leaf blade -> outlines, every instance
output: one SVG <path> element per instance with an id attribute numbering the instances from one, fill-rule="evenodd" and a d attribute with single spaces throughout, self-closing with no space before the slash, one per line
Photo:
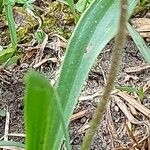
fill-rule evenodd
<path id="1" fill-rule="evenodd" d="M 148 47 L 143 39 L 137 31 L 128 23 L 127 26 L 128 31 L 130 35 L 135 43 L 141 54 L 142 55 L 146 62 L 150 64 L 150 47 Z"/>
<path id="2" fill-rule="evenodd" d="M 32 71 L 30 73 L 29 71 L 25 78 L 26 83 L 25 94 L 25 102 L 24 100 L 25 107 L 24 111 L 25 117 L 26 137 L 26 149 L 29 150 L 40 150 L 42 149 L 44 145 L 45 129 L 48 128 L 47 123 L 47 115 L 49 112 L 48 113 L 49 99 L 51 97 L 53 97 L 53 95 L 49 89 L 50 89 L 49 85 L 45 79 L 44 78 L 44 77 Z"/>
<path id="3" fill-rule="evenodd" d="M 118 20 L 117 20 L 119 13 L 119 8 L 118 6 L 119 4 L 117 0 L 113 1 L 109 0 L 108 1 L 100 0 L 102 1 L 95 0 L 84 13 L 84 14 L 81 18 L 73 34 L 68 46 L 66 56 L 65 54 L 65 59 L 62 67 L 62 71 L 60 75 L 60 78 L 57 85 L 57 91 L 61 98 L 62 104 L 62 106 L 65 112 L 64 112 L 68 122 L 69 124 L 69 118 L 73 111 L 73 109 L 77 102 L 77 100 L 82 89 L 82 86 L 96 58 L 101 51 L 108 42 L 114 37 L 117 32 L 117 30 Z M 129 3 L 129 14 L 130 16 L 133 10 L 133 9 L 137 3 L 137 0 L 130 0 Z M 58 149 L 59 142 L 55 144 L 53 149 Z M 58 139 L 61 139 L 61 133 L 59 129 L 58 134 Z M 90 41 L 92 44 L 92 48 L 90 48 Z M 101 15 L 99 16 L 96 19 L 96 15 Z M 97 43 L 102 43 L 98 45 Z M 63 87 L 64 85 L 65 89 Z M 90 20 L 89 18 L 90 15 Z"/>
<path id="4" fill-rule="evenodd" d="M 67 47 L 67 51 L 65 55 L 65 59 L 63 64 L 62 69 L 59 80 L 57 86 L 57 91 L 61 99 L 62 106 L 64 110 L 64 114 L 67 119 L 67 120 L 69 124 L 70 115 L 72 114 L 74 106 L 76 105 L 77 101 L 77 99 L 82 89 L 82 86 L 84 82 L 85 81 L 89 71 L 96 58 L 101 51 L 104 47 L 115 35 L 117 31 L 117 27 L 118 21 L 117 19 L 119 14 L 119 10 L 118 6 L 119 4 L 117 0 L 111 1 L 113 0 L 104 1 L 106 0 L 95 0 L 88 8 L 84 13 L 75 29 L 69 42 L 69 46 Z M 137 0 L 130 0 L 129 3 L 129 16 L 132 12 L 134 7 L 137 3 Z M 60 129 L 58 132 L 57 138 L 61 140 L 58 142 L 61 142 L 62 135 Z M 55 145 L 51 145 L 54 149 L 58 149 L 60 144 L 56 143 Z M 91 49 L 89 45 L 90 41 L 92 43 L 92 47 Z M 97 43 L 102 43 L 98 46 Z M 100 37 L 105 37 L 105 39 L 104 39 Z M 100 28 L 99 30 L 97 29 Z"/>
<path id="5" fill-rule="evenodd" d="M 66 123 L 64 118 L 63 117 L 63 113 L 60 102 L 59 103 L 59 98 L 55 90 L 49 83 L 45 78 L 45 77 L 38 73 L 34 71 L 29 71 L 26 76 L 25 79 L 26 83 L 25 94 L 25 107 L 24 112 L 25 116 L 26 134 L 26 149 L 29 150 L 51 150 L 51 147 L 49 147 L 49 143 L 52 143 L 58 140 L 54 138 L 55 132 L 53 132 L 52 128 L 54 120 L 55 120 L 58 125 L 62 124 L 62 134 L 65 136 L 66 140 L 66 147 L 70 150 L 71 150 L 70 144 L 69 141 L 69 133 L 68 133 Z M 54 112 L 57 112 L 57 118 L 55 118 L 54 114 L 53 116 Z M 49 137 L 52 137 L 50 141 Z M 56 129 L 57 131 L 57 127 L 56 125 Z"/>

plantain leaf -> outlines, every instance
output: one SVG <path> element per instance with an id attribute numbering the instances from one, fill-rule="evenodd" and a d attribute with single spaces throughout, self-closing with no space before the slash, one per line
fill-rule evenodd
<path id="1" fill-rule="evenodd" d="M 65 135 L 67 143 L 66 146 L 69 149 L 67 150 L 71 149 L 69 143 L 69 136 L 68 132 L 66 128 L 66 123 L 64 118 L 63 120 L 63 114 L 61 110 L 62 109 L 60 104 L 59 103 L 58 105 L 59 101 L 57 94 L 56 94 L 54 89 L 51 87 L 49 83 L 43 76 L 36 72 L 32 71 L 28 72 L 25 78 L 26 83 L 25 94 L 25 107 L 24 111 L 25 117 L 26 137 L 26 150 L 51 150 L 51 147 L 47 146 L 51 143 L 55 142 L 56 139 L 53 138 L 54 134 L 51 128 L 55 119 L 60 126 L 61 122 L 63 126 L 62 134 Z M 52 114 L 56 111 L 58 115 L 57 118 Z M 53 137 L 51 141 L 49 141 L 49 137 Z"/>
<path id="2" fill-rule="evenodd" d="M 148 47 L 143 39 L 137 31 L 128 23 L 127 25 L 127 29 L 128 29 L 130 35 L 135 43 L 141 54 L 147 63 L 148 62 L 150 65 L 150 47 Z"/>
<path id="3" fill-rule="evenodd" d="M 118 28 L 119 8 L 119 0 L 94 0 L 91 4 L 80 19 L 73 33 L 68 46 L 61 72 L 59 80 L 57 86 L 57 91 L 61 99 L 61 104 L 64 111 L 64 115 L 67 119 L 67 123 L 69 123 L 70 117 L 76 104 L 82 88 L 84 81 L 85 81 L 90 70 L 97 57 L 108 42 L 114 37 L 117 32 Z M 56 139 L 60 139 L 55 142 L 48 145 L 54 150 L 59 149 L 63 136 L 61 129 L 56 130 L 56 126 L 60 126 L 55 121 L 53 129 L 54 128 L 53 132 L 55 132 Z M 138 0 L 129 0 L 129 17 L 132 12 Z M 54 115 L 57 116 L 57 114 Z M 51 137 L 50 140 L 51 142 Z"/>

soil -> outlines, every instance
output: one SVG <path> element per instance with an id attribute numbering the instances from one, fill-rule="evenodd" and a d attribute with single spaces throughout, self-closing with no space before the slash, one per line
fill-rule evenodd
<path id="1" fill-rule="evenodd" d="M 18 63 L 6 69 L 0 69 L 0 108 L 5 110 L 10 113 L 9 124 L 9 139 L 12 140 L 22 142 L 24 143 L 24 136 L 19 137 L 19 135 L 11 136 L 12 133 L 20 134 L 24 134 L 23 111 L 23 99 L 24 85 L 23 78 L 28 69 L 33 67 L 34 63 L 37 58 L 37 49 L 32 46 L 23 46 L 24 50 L 25 48 L 24 57 L 16 62 Z M 93 67 L 90 72 L 87 80 L 85 84 L 85 87 L 81 94 L 79 101 L 73 113 L 76 114 L 79 112 L 86 111 L 83 115 L 77 119 L 72 120 L 69 127 L 70 129 L 71 143 L 74 150 L 79 150 L 84 136 L 89 126 L 89 122 L 100 98 L 100 96 L 92 96 L 93 94 L 98 93 L 103 90 L 103 88 L 106 82 L 105 80 L 109 71 L 110 62 L 110 58 L 112 53 L 113 45 L 113 39 L 98 57 Z M 125 125 L 131 126 L 131 124 L 128 120 L 126 115 L 122 112 L 116 101 L 112 95 L 110 102 L 107 107 L 107 110 L 103 117 L 103 120 L 95 136 L 94 141 L 91 147 L 91 150 L 109 150 L 114 148 L 124 148 L 128 149 L 136 143 L 125 127 Z M 124 52 L 123 61 L 117 78 L 116 85 L 125 85 L 139 87 L 143 87 L 150 79 L 150 66 L 149 68 L 139 72 L 127 73 L 125 69 L 133 67 L 138 67 L 143 65 L 147 65 L 143 59 L 136 46 L 130 37 L 127 37 L 126 47 L 125 45 Z M 51 83 L 57 80 L 58 74 L 58 70 L 65 50 L 62 46 L 60 47 L 60 42 L 64 42 L 61 37 L 52 34 L 49 35 L 47 45 L 44 50 L 42 59 L 47 58 L 54 58 L 58 61 L 48 61 L 44 63 L 35 69 L 45 74 L 45 75 Z M 136 140 L 142 139 L 146 135 L 146 130 L 143 125 L 137 124 L 132 126 L 133 132 L 136 136 Z M 0 139 L 3 139 L 5 129 L 6 117 L 0 116 Z M 143 101 L 140 103 L 150 109 L 150 91 L 147 91 L 144 95 Z M 134 117 L 140 121 L 146 120 L 146 118 L 143 114 L 136 110 L 136 116 L 134 113 Z M 110 124 L 110 117 L 114 125 L 114 129 L 117 134 L 117 138 L 114 138 L 112 132 Z M 142 149 L 142 145 L 146 145 L 147 140 L 143 140 L 142 144 L 138 145 L 137 149 Z M 127 102 L 123 100 L 123 103 L 127 106 L 130 111 L 130 106 Z M 146 44 L 150 45 L 150 43 Z"/>

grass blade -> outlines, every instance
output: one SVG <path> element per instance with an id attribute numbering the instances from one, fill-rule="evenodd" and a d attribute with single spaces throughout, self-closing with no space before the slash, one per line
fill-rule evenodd
<path id="1" fill-rule="evenodd" d="M 13 9 L 12 11 L 13 5 L 13 1 L 8 0 L 4 0 L 5 4 L 4 2 L 5 6 L 4 4 L 5 8 L 5 10 L 6 18 L 8 22 L 8 24 L 10 35 L 12 45 L 15 50 L 17 47 L 17 34 L 14 20 L 13 15 Z"/>
<path id="2" fill-rule="evenodd" d="M 128 23 L 127 26 L 128 31 L 133 40 L 138 48 L 141 54 L 147 63 L 148 62 L 150 65 L 150 47 L 148 47 L 143 39 L 137 31 Z"/>

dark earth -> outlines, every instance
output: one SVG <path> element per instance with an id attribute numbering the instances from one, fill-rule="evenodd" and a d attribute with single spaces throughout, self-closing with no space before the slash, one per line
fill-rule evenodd
<path id="1" fill-rule="evenodd" d="M 20 45 L 25 49 L 24 53 L 24 57 L 16 62 L 18 63 L 6 69 L 0 69 L 0 108 L 5 110 L 10 113 L 9 124 L 9 140 L 13 140 L 19 142 L 24 142 L 24 136 L 18 134 L 24 134 L 23 111 L 24 106 L 23 103 L 23 98 L 24 86 L 23 78 L 28 69 L 33 67 L 37 58 L 38 48 L 37 49 L 32 46 L 28 46 Z M 78 118 L 72 119 L 69 126 L 71 139 L 71 143 L 74 150 L 79 150 L 82 142 L 83 137 L 89 126 L 89 122 L 100 98 L 100 93 L 103 89 L 107 75 L 109 71 L 110 62 L 110 58 L 112 53 L 113 45 L 113 40 L 112 40 L 98 57 L 89 74 L 87 81 L 85 82 L 85 86 L 75 110 L 74 109 L 74 114 L 81 112 L 85 112 Z M 134 124 L 127 120 L 127 116 L 122 112 L 115 99 L 114 93 L 110 98 L 110 102 L 107 107 L 107 110 L 103 117 L 103 120 L 95 136 L 94 141 L 91 147 L 91 150 L 99 150 L 124 149 L 128 150 L 138 141 L 145 137 L 148 132 L 144 126 L 140 124 Z M 128 73 L 125 69 L 132 67 L 139 67 L 148 65 L 144 60 L 138 50 L 131 38 L 128 35 L 126 45 L 124 49 L 124 53 L 123 60 L 118 76 L 116 83 L 116 86 L 125 86 L 125 85 L 137 87 L 142 87 L 147 84 L 150 80 L 150 67 L 146 69 L 139 71 L 133 71 L 132 73 Z M 48 38 L 47 44 L 44 50 L 42 59 L 47 58 L 52 58 L 57 61 L 49 60 L 42 64 L 35 69 L 45 74 L 45 75 L 52 84 L 57 79 L 59 74 L 58 71 L 63 56 L 65 51 L 65 46 L 61 46 L 66 42 L 62 40 L 61 36 L 56 36 L 58 35 L 51 33 Z M 150 109 L 150 87 L 145 93 L 141 104 Z M 2 141 L 5 131 L 5 127 L 6 117 L 0 116 L 0 138 Z M 132 114 L 137 120 L 141 121 L 148 120 L 140 111 L 133 109 L 137 112 L 134 114 Z M 147 138 L 137 146 L 136 145 L 136 149 L 141 150 L 148 149 L 148 142 Z M 129 133 L 125 125 L 132 126 L 132 133 L 135 134 L 135 139 Z M 128 102 L 122 99 L 124 104 L 125 104 L 130 112 L 131 107 Z M 113 137 L 114 136 L 112 130 L 116 130 L 117 138 Z M 137 99 L 139 99 L 132 93 L 128 93 Z M 111 120 L 115 129 L 111 129 Z M 12 133 L 16 133 L 18 135 L 11 136 Z M 149 46 L 150 42 L 146 41 Z M 95 96 L 91 95 L 95 94 Z"/>

